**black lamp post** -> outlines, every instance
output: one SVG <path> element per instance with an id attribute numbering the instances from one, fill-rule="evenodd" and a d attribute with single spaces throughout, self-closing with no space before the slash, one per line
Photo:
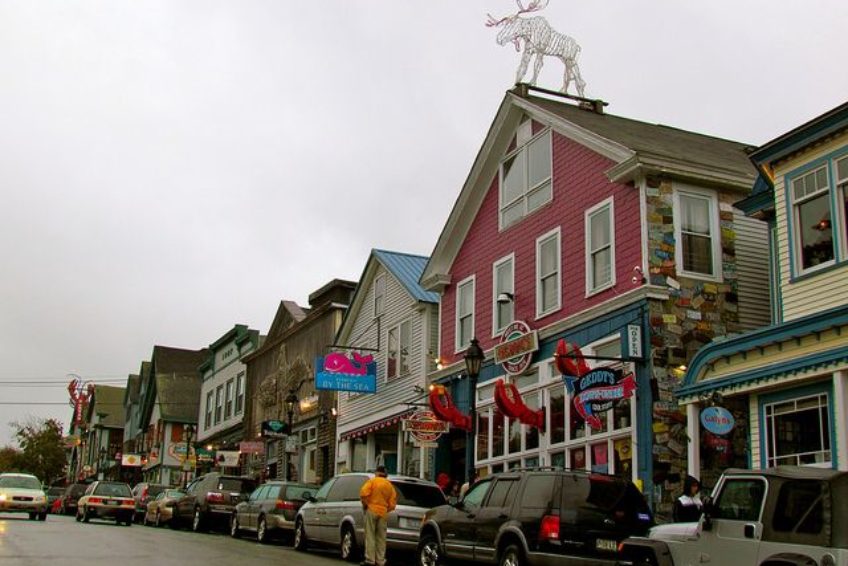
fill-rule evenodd
<path id="1" fill-rule="evenodd" d="M 105 447 L 101 446 L 99 450 L 99 455 L 97 468 L 98 474 L 98 479 L 101 480 L 105 479 L 105 476 L 103 468 L 105 467 L 105 461 L 107 450 Z"/>
<path id="2" fill-rule="evenodd" d="M 484 357 L 484 353 L 475 336 L 470 342 L 470 344 L 465 353 L 464 358 L 469 381 L 469 414 L 471 421 L 470 430 L 467 437 L 466 453 L 467 467 L 467 475 L 466 479 L 470 486 L 474 479 L 475 467 L 475 448 L 474 443 L 476 435 L 477 422 L 476 419 L 476 390 L 477 382 Z"/>
<path id="3" fill-rule="evenodd" d="M 293 419 L 295 407 L 299 400 L 295 390 L 290 390 L 284 401 L 286 409 L 288 420 L 287 434 L 286 443 L 288 443 L 288 437 L 292 436 Z M 291 469 L 289 452 L 286 449 L 286 445 L 282 448 L 286 451 L 286 472 L 285 474 L 286 480 L 291 481 Z"/>
<path id="4" fill-rule="evenodd" d="M 183 465 L 183 470 L 185 475 L 184 484 L 184 489 L 187 485 L 189 480 L 189 473 L 191 469 L 190 461 L 191 451 L 190 449 L 191 445 L 191 439 L 194 432 L 194 427 L 190 424 L 186 424 L 184 428 L 184 432 L 186 444 L 185 449 L 185 455 Z"/>

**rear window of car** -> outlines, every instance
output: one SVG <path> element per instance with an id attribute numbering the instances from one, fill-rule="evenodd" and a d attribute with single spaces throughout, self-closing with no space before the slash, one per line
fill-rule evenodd
<path id="1" fill-rule="evenodd" d="M 246 493 L 252 492 L 256 487 L 254 482 L 250 480 L 239 478 L 220 478 L 217 486 L 217 490 L 224 491 Z"/>
<path id="2" fill-rule="evenodd" d="M 165 490 L 167 486 L 161 485 L 148 485 L 147 495 L 150 499 L 154 497 Z"/>
<path id="3" fill-rule="evenodd" d="M 566 523 L 582 525 L 595 528 L 604 528 L 610 519 L 620 526 L 632 529 L 645 527 L 652 523 L 652 515 L 642 495 L 632 483 L 613 477 L 601 475 L 593 475 L 586 478 L 564 478 L 562 490 L 563 494 L 563 508 L 561 513 Z"/>
<path id="4" fill-rule="evenodd" d="M 65 488 L 61 487 L 50 487 L 48 491 L 48 495 L 55 496 L 63 494 L 65 490 Z"/>
<path id="5" fill-rule="evenodd" d="M 285 498 L 287 500 L 306 500 L 305 496 L 314 497 L 316 490 L 317 492 L 318 487 L 311 485 L 286 485 Z"/>
<path id="6" fill-rule="evenodd" d="M 8 475 L 6 476 L 0 476 L 0 487 L 9 488 L 34 489 L 41 490 L 41 484 L 39 480 L 32 476 L 14 476 Z"/>
<path id="7" fill-rule="evenodd" d="M 438 487 L 434 485 L 400 482 L 392 482 L 397 492 L 397 504 L 402 505 L 426 508 L 428 509 L 447 503 L 442 491 Z"/>
<path id="8" fill-rule="evenodd" d="M 117 483 L 99 483 L 94 491 L 94 494 L 99 495 L 118 497 L 132 497 L 131 491 L 128 485 Z"/>
<path id="9" fill-rule="evenodd" d="M 69 486 L 66 493 L 70 496 L 78 496 L 83 494 L 87 490 L 88 485 L 84 484 L 74 484 Z"/>

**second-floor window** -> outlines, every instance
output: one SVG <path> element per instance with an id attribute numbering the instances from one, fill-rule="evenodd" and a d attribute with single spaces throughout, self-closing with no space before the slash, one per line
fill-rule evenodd
<path id="1" fill-rule="evenodd" d="M 235 414 L 238 415 L 242 413 L 244 409 L 245 381 L 245 376 L 244 372 L 239 372 L 236 378 L 236 387 L 235 410 Z"/>
<path id="2" fill-rule="evenodd" d="M 791 183 L 791 193 L 794 215 L 794 233 L 798 258 L 797 263 L 798 271 L 802 272 L 833 261 L 835 257 L 833 222 L 834 217 L 831 207 L 827 165 L 822 166 L 793 179 Z M 843 165 L 843 169 L 848 169 L 848 165 Z M 848 171 L 843 172 L 848 176 Z"/>
<path id="3" fill-rule="evenodd" d="M 212 426 L 213 410 L 213 391 L 208 391 L 206 395 L 206 402 L 205 413 L 204 428 L 207 429 Z"/>
<path id="4" fill-rule="evenodd" d="M 557 229 L 537 239 L 536 246 L 536 277 L 537 317 L 541 317 L 559 309 L 560 305 L 561 287 L 560 231 Z"/>
<path id="5" fill-rule="evenodd" d="M 700 190 L 693 188 L 678 188 L 675 192 L 675 223 L 676 257 L 678 271 L 681 275 L 716 280 L 721 279 L 721 252 L 717 197 L 714 192 Z"/>
<path id="6" fill-rule="evenodd" d="M 215 412 L 214 425 L 220 423 L 222 419 L 223 397 L 223 385 L 219 385 L 216 389 L 215 394 Z"/>
<path id="7" fill-rule="evenodd" d="M 225 403 L 224 418 L 225 420 L 231 418 L 233 414 L 234 396 L 234 379 L 231 379 L 226 382 L 225 395 Z"/>
<path id="8" fill-rule="evenodd" d="M 380 276 L 376 277 L 374 284 L 374 317 L 380 316 L 384 312 L 385 302 L 386 283 L 385 276 Z"/>
<path id="9" fill-rule="evenodd" d="M 614 284 L 614 241 L 613 218 L 613 199 L 608 199 L 586 212 L 586 273 L 587 281 L 586 290 L 588 294 L 607 288 Z"/>
<path id="10" fill-rule="evenodd" d="M 521 144 L 524 138 L 528 137 L 532 126 L 530 121 L 526 121 L 519 129 L 517 148 L 502 161 L 500 169 L 499 224 L 501 229 L 508 227 L 548 202 L 552 200 L 552 177 L 551 134 L 549 129 Z"/>
<path id="11" fill-rule="evenodd" d="M 456 321 L 456 341 L 455 346 L 457 352 L 465 350 L 474 336 L 474 318 L 475 282 L 473 276 L 457 284 Z"/>
<path id="12" fill-rule="evenodd" d="M 514 286 L 514 255 L 511 255 L 496 262 L 493 267 L 493 336 L 499 333 L 514 320 L 514 304 L 513 300 Z"/>
<path id="13" fill-rule="evenodd" d="M 399 325 L 389 329 L 388 336 L 387 371 L 387 378 L 392 378 L 409 373 L 409 358 L 411 335 L 410 321 L 404 321 Z"/>

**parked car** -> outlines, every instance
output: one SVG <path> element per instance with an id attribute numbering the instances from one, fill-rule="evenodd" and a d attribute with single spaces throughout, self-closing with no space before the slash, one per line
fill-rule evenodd
<path id="1" fill-rule="evenodd" d="M 114 518 L 117 524 L 123 523 L 128 526 L 132 526 L 135 505 L 131 490 L 128 484 L 122 482 L 108 481 L 96 481 L 89 485 L 77 503 L 76 520 L 88 523 L 91 518 Z"/>
<path id="2" fill-rule="evenodd" d="M 58 508 L 60 504 L 60 500 L 65 490 L 65 486 L 52 486 L 48 488 L 46 493 L 47 497 L 47 504 L 48 512 L 52 513 L 56 513 Z"/>
<path id="3" fill-rule="evenodd" d="M 60 500 L 61 502 L 59 512 L 64 515 L 77 515 L 77 503 L 80 497 L 84 494 L 90 483 L 73 483 L 66 488 Z"/>
<path id="4" fill-rule="evenodd" d="M 236 504 L 246 499 L 255 488 L 256 484 L 253 479 L 241 476 L 223 475 L 217 472 L 211 472 L 195 479 L 188 484 L 185 495 L 176 501 L 173 517 L 171 521 L 171 526 L 177 528 L 183 524 L 189 524 L 194 532 L 203 531 L 210 527 L 227 526 L 229 522 Z"/>
<path id="5" fill-rule="evenodd" d="M 151 524 L 158 527 L 170 522 L 173 516 L 173 511 L 177 500 L 185 496 L 185 492 L 181 490 L 172 488 L 168 488 L 158 493 L 152 500 L 148 501 L 142 521 L 145 525 Z"/>
<path id="6" fill-rule="evenodd" d="M 642 495 L 630 481 L 615 476 L 559 469 L 533 469 L 498 473 L 476 482 L 458 503 L 438 507 L 426 513 L 421 525 L 417 562 L 422 566 L 434 566 L 448 560 L 454 560 L 515 566 L 526 564 L 575 564 L 614 565 L 619 563 L 618 544 L 629 536 L 646 534 L 653 523 L 652 515 Z"/>
<path id="7" fill-rule="evenodd" d="M 0 512 L 9 513 L 28 513 L 29 519 L 33 520 L 37 519 L 42 521 L 46 520 L 47 512 L 47 497 L 38 478 L 32 474 L 14 473 L 1 473 L 0 478 Z"/>
<path id="8" fill-rule="evenodd" d="M 137 523 L 141 521 L 147 510 L 147 506 L 148 502 L 169 487 L 161 484 L 153 484 L 144 482 L 140 482 L 133 487 L 132 492 L 135 503 L 134 521 Z"/>
<path id="9" fill-rule="evenodd" d="M 318 489 L 317 485 L 276 481 L 272 481 L 256 488 L 250 495 L 248 499 L 236 505 L 230 521 L 230 535 L 237 538 L 243 530 L 255 532 L 257 540 L 261 543 L 282 535 L 291 535 L 294 530 L 294 520 L 297 512 L 307 499 L 312 498 Z"/>
<path id="10" fill-rule="evenodd" d="M 678 566 L 708 562 L 712 564 L 740 564 L 766 566 L 789 566 L 813 564 L 848 565 L 848 508 L 844 503 L 848 498 L 848 472 L 812 467 L 780 466 L 766 470 L 727 469 L 718 481 L 710 497 L 705 499 L 702 518 L 697 522 L 668 524 L 655 527 L 644 537 L 634 537 L 623 542 L 623 553 L 631 564 L 662 566 Z"/>
<path id="11" fill-rule="evenodd" d="M 303 551 L 310 545 L 339 547 L 343 560 L 358 561 L 364 547 L 364 516 L 359 493 L 362 485 L 375 474 L 354 472 L 340 475 L 330 479 L 299 510 L 295 519 L 294 548 Z M 390 475 L 389 479 L 397 491 L 397 508 L 387 516 L 387 550 L 415 550 L 418 542 L 418 529 L 425 512 L 434 507 L 445 504 L 446 500 L 442 491 L 435 483 L 411 477 Z"/>

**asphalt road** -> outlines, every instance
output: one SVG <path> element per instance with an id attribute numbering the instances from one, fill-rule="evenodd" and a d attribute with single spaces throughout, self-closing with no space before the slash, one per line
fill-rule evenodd
<path id="1" fill-rule="evenodd" d="M 272 564 L 276 566 L 343 566 L 335 551 L 310 551 L 306 553 L 296 552 L 287 545 L 279 542 L 268 545 L 260 545 L 254 540 L 234 539 L 223 533 L 193 533 L 189 531 L 147 527 L 140 525 L 118 526 L 112 521 L 101 521 L 94 519 L 88 524 L 76 522 L 73 517 L 49 515 L 45 522 L 30 521 L 25 514 L 0 514 L 0 565 L 5 566 L 93 566 L 100 565 L 121 566 L 166 566 L 170 565 L 237 566 Z"/>

